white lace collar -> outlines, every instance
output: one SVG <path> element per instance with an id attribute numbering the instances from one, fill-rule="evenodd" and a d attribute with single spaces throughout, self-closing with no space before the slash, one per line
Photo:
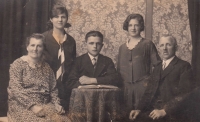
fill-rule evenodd
<path id="1" fill-rule="evenodd" d="M 126 45 L 130 51 L 131 50 L 134 48 L 141 42 L 142 38 L 138 39 L 138 42 L 135 44 L 131 44 L 129 43 L 130 39 L 128 38 L 126 41 Z"/>

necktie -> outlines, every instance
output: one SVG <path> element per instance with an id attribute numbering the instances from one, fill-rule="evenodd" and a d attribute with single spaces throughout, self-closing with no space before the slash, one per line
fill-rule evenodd
<path id="1" fill-rule="evenodd" d="M 64 64 L 65 60 L 65 56 L 64 51 L 63 44 L 67 37 L 66 33 L 65 36 L 64 36 L 62 44 L 60 44 L 60 49 L 58 51 L 58 59 L 60 63 L 60 66 L 56 73 L 56 79 L 57 81 L 60 77 L 61 82 L 63 79 L 63 75 L 65 71 Z"/>
<path id="2" fill-rule="evenodd" d="M 96 65 L 96 58 L 93 58 L 92 61 L 93 66 L 95 69 Z"/>
<path id="3" fill-rule="evenodd" d="M 162 64 L 162 69 L 164 70 L 166 67 L 166 62 L 164 60 Z"/>

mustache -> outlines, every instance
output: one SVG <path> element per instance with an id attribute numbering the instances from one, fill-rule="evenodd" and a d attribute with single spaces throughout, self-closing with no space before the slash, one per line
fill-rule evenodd
<path id="1" fill-rule="evenodd" d="M 168 50 L 164 50 L 160 52 L 163 53 L 161 54 L 168 53 Z"/>

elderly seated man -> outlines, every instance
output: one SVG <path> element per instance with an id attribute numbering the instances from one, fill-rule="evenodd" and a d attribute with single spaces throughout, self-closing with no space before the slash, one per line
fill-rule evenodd
<path id="1" fill-rule="evenodd" d="M 129 118 L 130 120 L 138 122 L 138 121 L 149 122 L 153 121 L 154 122 L 187 122 L 188 120 L 187 114 L 184 113 L 188 110 L 186 110 L 182 105 L 182 104 L 187 93 L 191 92 L 192 78 L 192 72 L 191 65 L 187 62 L 180 59 L 175 55 L 175 53 L 177 49 L 177 44 L 176 40 L 173 36 L 167 35 L 165 35 L 160 38 L 159 43 L 159 50 L 163 61 L 155 67 L 153 72 L 150 78 L 147 88 L 141 101 L 138 106 L 137 110 L 131 110 Z"/>

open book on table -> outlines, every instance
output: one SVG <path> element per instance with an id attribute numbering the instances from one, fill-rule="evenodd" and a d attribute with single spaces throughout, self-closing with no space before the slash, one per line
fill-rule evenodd
<path id="1" fill-rule="evenodd" d="M 100 88 L 104 89 L 102 88 L 106 89 L 104 88 L 110 89 L 114 89 L 119 88 L 117 86 L 109 85 L 82 85 L 77 88 L 93 89 L 99 89 L 97 88 L 102 89 Z"/>

